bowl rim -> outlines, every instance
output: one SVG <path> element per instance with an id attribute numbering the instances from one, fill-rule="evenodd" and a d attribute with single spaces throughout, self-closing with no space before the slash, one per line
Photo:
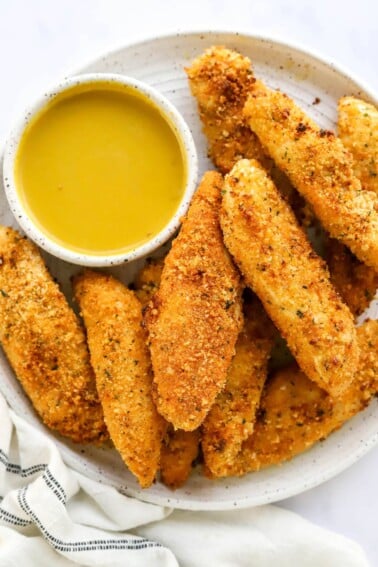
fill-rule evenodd
<path id="1" fill-rule="evenodd" d="M 145 257 L 153 252 L 171 238 L 180 226 L 181 219 L 186 213 L 196 188 L 198 173 L 198 160 L 196 147 L 189 127 L 183 117 L 173 104 L 162 94 L 158 90 L 144 82 L 122 74 L 103 72 L 76 74 L 65 78 L 54 86 L 45 90 L 43 94 L 27 107 L 15 123 L 4 145 L 3 180 L 6 196 L 10 209 L 18 223 L 27 236 L 45 251 L 62 260 L 70 263 L 88 267 L 104 267 L 117 265 L 133 261 Z M 15 177 L 15 162 L 20 142 L 28 125 L 53 100 L 74 87 L 93 83 L 113 83 L 140 93 L 152 102 L 172 129 L 182 148 L 187 168 L 187 178 L 180 202 L 170 219 L 155 236 L 143 243 L 129 250 L 117 253 L 107 254 L 89 254 L 69 248 L 52 238 L 38 226 L 22 203 L 17 188 Z"/>

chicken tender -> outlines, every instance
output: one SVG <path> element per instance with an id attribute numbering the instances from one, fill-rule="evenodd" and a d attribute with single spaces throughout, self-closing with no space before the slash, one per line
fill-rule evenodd
<path id="1" fill-rule="evenodd" d="M 256 133 L 265 149 L 274 160 L 279 168 L 287 175 L 295 187 L 311 205 L 315 214 L 331 236 L 343 242 L 360 260 L 378 271 L 378 196 L 370 191 L 363 191 L 360 182 L 354 175 L 352 158 L 339 139 L 331 132 L 320 129 L 290 98 L 281 92 L 271 90 L 257 80 L 253 85 L 244 108 L 245 115 L 252 130 Z"/>
<path id="2" fill-rule="evenodd" d="M 199 429 L 192 431 L 175 430 L 167 424 L 167 433 L 165 436 L 161 451 L 160 474 L 161 481 L 172 489 L 178 488 L 185 483 L 191 473 L 192 465 L 198 454 L 199 448 L 200 433 Z M 139 273 L 135 281 L 135 288 L 136 294 L 143 306 L 147 305 L 159 288 L 162 270 L 164 265 L 164 261 L 160 259 L 158 260 L 149 260 Z"/>
<path id="3" fill-rule="evenodd" d="M 329 274 L 324 262 L 316 255 L 302 230 L 298 225 L 292 212 L 260 165 L 256 161 L 240 160 L 225 179 L 221 218 L 221 223 L 226 245 L 245 278 L 246 282 L 260 298 L 267 312 L 287 342 L 289 348 L 305 374 L 333 395 L 339 395 L 351 382 L 357 367 L 359 352 L 352 315 L 343 303 L 329 281 Z"/>
<path id="4" fill-rule="evenodd" d="M 330 272 L 332 283 L 346 304 L 354 315 L 357 316 L 364 312 L 375 297 L 378 286 L 378 273 L 371 268 L 362 263 L 342 244 L 338 240 L 330 239 L 327 245 L 327 262 Z"/>
<path id="5" fill-rule="evenodd" d="M 243 113 L 243 108 L 249 91 L 255 80 L 252 73 L 250 60 L 237 52 L 221 46 L 216 46 L 208 49 L 192 63 L 190 67 L 186 69 L 191 90 L 198 103 L 200 117 L 203 125 L 203 129 L 209 143 L 209 153 L 212 160 L 222 173 L 228 173 L 236 162 L 243 157 L 259 159 L 264 165 L 270 169 L 273 162 L 265 153 L 257 137 L 251 130 Z"/>
<path id="6" fill-rule="evenodd" d="M 228 465 L 232 464 L 241 449 L 242 444 L 252 433 L 254 426 L 256 411 L 259 405 L 261 394 L 267 375 L 267 365 L 274 342 L 274 328 L 264 311 L 259 301 L 255 297 L 252 302 L 245 306 L 244 321 L 244 326 L 236 344 L 236 351 L 229 370 L 225 388 L 217 397 L 214 404 L 204 422 L 202 428 L 202 447 L 205 464 L 212 476 L 223 476 Z"/>
<path id="7" fill-rule="evenodd" d="M 342 97 L 339 102 L 338 109 L 339 113 L 338 124 L 339 136 L 345 146 L 351 153 L 353 157 L 353 169 L 355 174 L 361 182 L 362 188 L 373 191 L 378 194 L 378 111 L 371 105 L 353 97 Z M 378 272 L 362 263 L 344 246 L 336 240 L 330 239 L 327 248 L 327 261 L 330 270 L 332 282 L 354 315 L 359 315 L 365 311 L 376 294 L 378 286 Z"/>
<path id="8" fill-rule="evenodd" d="M 235 350 L 235 345 L 242 323 L 240 277 L 225 248 L 219 223 L 219 212 L 223 179 L 219 173 L 209 171 L 204 176 L 183 222 L 181 230 L 165 260 L 160 286 L 146 310 L 146 323 L 148 328 L 158 411 L 176 428 L 192 431 L 201 424 L 219 392 L 225 385 L 228 369 Z"/>
<path id="9" fill-rule="evenodd" d="M 199 429 L 192 431 L 175 430 L 171 427 L 168 431 L 165 441 L 162 446 L 161 459 L 161 479 L 163 483 L 173 489 L 175 489 L 183 485 L 188 478 L 192 469 L 193 463 L 197 457 L 199 451 L 200 433 Z"/>
<path id="10" fill-rule="evenodd" d="M 237 52 L 221 46 L 215 46 L 206 50 L 204 54 L 195 59 L 190 67 L 186 69 L 192 94 L 196 98 L 204 131 L 209 144 L 209 154 L 215 166 L 224 174 L 228 173 L 240 158 L 257 159 L 267 169 L 279 189 L 301 215 L 303 203 L 285 175 L 275 166 L 274 162 L 264 150 L 258 138 L 251 130 L 243 113 L 243 109 L 249 92 L 255 80 L 251 67 L 251 61 Z"/>
<path id="11" fill-rule="evenodd" d="M 149 354 L 146 345 L 146 334 L 142 326 L 141 305 L 134 293 L 113 277 L 95 271 L 87 271 L 74 279 L 74 291 L 86 326 L 92 365 L 95 372 L 98 392 L 104 410 L 105 420 L 111 437 L 122 458 L 130 470 L 136 477 L 143 488 L 149 487 L 155 478 L 159 465 L 162 440 L 166 427 L 164 420 L 159 416 L 153 403 L 151 394 L 152 376 Z"/>
<path id="12" fill-rule="evenodd" d="M 0 226 L 0 342 L 17 377 L 44 423 L 50 428 L 76 442 L 82 443 L 103 441 L 108 437 L 87 348 L 84 331 L 61 291 L 50 275 L 36 246 L 11 228 Z"/>
<path id="13" fill-rule="evenodd" d="M 378 109 L 372 105 L 360 99 L 351 96 L 347 96 L 340 99 L 338 106 L 338 135 L 346 149 L 350 152 L 353 157 L 353 169 L 356 176 L 360 181 L 363 189 L 373 191 L 378 195 Z"/>
<path id="14" fill-rule="evenodd" d="M 325 438 L 345 422 L 367 406 L 372 396 L 376 394 L 378 386 L 378 321 L 365 322 L 357 331 L 361 354 L 359 367 L 352 385 L 339 397 L 332 397 L 310 380 L 295 366 L 281 370 L 267 383 L 254 433 L 243 445 L 242 450 L 233 466 L 228 468 L 228 475 L 240 475 L 271 465 L 281 463 L 308 449 L 316 442 Z"/>

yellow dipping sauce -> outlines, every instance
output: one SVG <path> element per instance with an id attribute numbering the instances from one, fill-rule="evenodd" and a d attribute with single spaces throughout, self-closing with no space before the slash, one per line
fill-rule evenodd
<path id="1" fill-rule="evenodd" d="M 76 86 L 60 94 L 44 107 L 27 127 L 21 140 L 15 162 L 15 178 L 17 190 L 24 206 L 35 223 L 50 238 L 73 251 L 93 255 L 122 254 L 142 244 L 160 232 L 174 214 L 182 198 L 187 176 L 185 156 L 181 144 L 168 121 L 148 98 L 132 88 L 109 82 L 95 82 Z"/>

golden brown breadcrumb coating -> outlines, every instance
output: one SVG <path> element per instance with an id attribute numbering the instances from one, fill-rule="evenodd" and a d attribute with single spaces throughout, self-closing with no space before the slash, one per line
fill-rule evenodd
<path id="1" fill-rule="evenodd" d="M 335 239 L 329 239 L 327 246 L 327 262 L 329 269 L 332 283 L 346 304 L 354 315 L 357 316 L 364 312 L 375 297 L 378 286 L 378 273 L 374 270 L 359 261 L 345 246 Z"/>
<path id="2" fill-rule="evenodd" d="M 243 445 L 242 450 L 234 464 L 228 470 L 228 475 L 240 475 L 271 465 L 281 463 L 308 449 L 316 442 L 326 437 L 345 422 L 367 406 L 372 396 L 377 392 L 378 384 L 378 321 L 365 322 L 357 331 L 361 352 L 359 367 L 352 385 L 340 396 L 332 397 L 310 380 L 295 366 L 278 371 L 266 385 L 258 418 L 253 435 Z"/>
<path id="3" fill-rule="evenodd" d="M 59 288 L 50 275 L 36 246 L 13 229 L 0 226 L 0 341 L 15 373 L 44 423 L 52 429 L 76 442 L 83 443 L 104 441 L 108 436 L 96 388 L 83 329 Z"/>
<path id="4" fill-rule="evenodd" d="M 160 476 L 163 483 L 173 489 L 175 489 L 183 485 L 188 478 L 192 469 L 193 463 L 197 457 L 199 452 L 200 432 L 199 428 L 193 431 L 174 430 L 171 426 L 168 431 L 162 447 L 161 458 L 161 469 Z"/>
<path id="5" fill-rule="evenodd" d="M 283 172 L 287 174 L 294 186 L 312 206 L 314 212 L 331 236 L 343 242 L 361 260 L 378 271 L 378 196 L 370 191 L 362 190 L 360 182 L 354 175 L 351 155 L 333 133 L 320 128 L 286 95 L 281 92 L 271 90 L 258 80 L 252 86 L 244 110 L 250 127 L 256 133 L 265 149 Z"/>
<path id="6" fill-rule="evenodd" d="M 248 284 L 260 298 L 267 312 L 285 339 L 293 355 L 306 375 L 335 396 L 344 390 L 352 381 L 358 362 L 358 348 L 352 315 L 329 282 L 329 274 L 324 262 L 316 255 L 304 233 L 297 223 L 293 213 L 259 163 L 253 160 L 239 160 L 225 180 L 221 216 L 221 223 L 226 245 Z"/>
<path id="7" fill-rule="evenodd" d="M 267 376 L 267 365 L 274 342 L 275 330 L 263 309 L 258 299 L 254 298 L 251 303 L 245 305 L 244 312 L 244 326 L 236 342 L 235 354 L 228 372 L 226 386 L 217 397 L 202 426 L 202 447 L 205 464 L 212 476 L 223 476 L 228 465 L 232 464 L 240 450 L 243 442 L 251 435 L 254 427 L 256 412 L 260 402 L 261 393 Z"/>
<path id="8" fill-rule="evenodd" d="M 378 111 L 374 106 L 354 97 L 342 97 L 338 105 L 338 126 L 339 136 L 346 148 L 350 151 L 353 158 L 353 169 L 356 176 L 361 182 L 362 189 L 371 190 L 378 194 Z M 362 263 L 343 245 L 335 239 L 330 239 L 327 245 L 327 262 L 330 270 L 332 282 L 354 315 L 359 315 L 365 311 L 376 294 L 378 286 L 378 272 Z"/>
<path id="9" fill-rule="evenodd" d="M 74 292 L 86 326 L 92 365 L 95 372 L 98 392 L 103 407 L 105 419 L 113 443 L 131 472 L 135 475 L 143 488 L 149 487 L 154 480 L 159 467 L 161 445 L 166 426 L 164 420 L 159 416 L 153 403 L 151 394 L 152 376 L 149 354 L 146 345 L 146 333 L 142 326 L 141 305 L 134 293 L 113 277 L 105 274 L 88 270 L 74 279 Z"/>
<path id="10" fill-rule="evenodd" d="M 196 98 L 203 127 L 209 146 L 209 155 L 216 167 L 224 174 L 228 173 L 239 159 L 246 158 L 259 160 L 269 173 L 279 189 L 301 215 L 303 202 L 291 185 L 288 179 L 276 166 L 274 162 L 264 150 L 256 135 L 251 130 L 243 113 L 243 109 L 249 92 L 255 80 L 251 68 L 251 61 L 234 50 L 228 49 L 223 46 L 213 46 L 207 50 L 193 61 L 190 67 L 186 69 L 192 94 Z"/>
<path id="11" fill-rule="evenodd" d="M 219 212 L 223 182 L 222 176 L 215 172 L 208 172 L 204 176 L 194 196 L 187 215 L 184 219 L 181 230 L 165 260 L 159 291 L 155 294 L 146 311 L 146 322 L 148 329 L 158 411 L 176 428 L 192 431 L 201 424 L 219 392 L 225 385 L 228 369 L 235 349 L 235 345 L 242 322 L 240 277 L 225 248 L 219 223 Z"/>
<path id="12" fill-rule="evenodd" d="M 160 472 L 160 478 L 163 483 L 174 489 L 179 487 L 185 483 L 191 472 L 193 462 L 197 456 L 199 449 L 200 432 L 198 428 L 192 432 L 188 432 L 178 429 L 174 430 L 173 427 L 167 424 L 168 429 L 163 442 L 161 451 Z M 136 293 L 143 306 L 147 305 L 159 288 L 164 261 L 163 259 L 155 260 L 150 258 L 137 275 L 134 284 Z"/>
<path id="13" fill-rule="evenodd" d="M 338 134 L 344 146 L 351 154 L 353 158 L 353 169 L 356 176 L 360 181 L 363 189 L 373 191 L 378 195 L 378 109 L 373 105 L 352 96 L 347 96 L 340 99 L 338 105 Z"/>
<path id="14" fill-rule="evenodd" d="M 272 161 L 265 153 L 256 135 L 251 130 L 242 112 L 250 89 L 255 80 L 252 73 L 250 60 L 237 52 L 221 46 L 215 46 L 208 49 L 200 56 L 193 61 L 190 67 L 186 69 L 192 94 L 196 98 L 204 131 L 209 143 L 209 153 L 212 160 L 222 173 L 228 173 L 235 163 L 242 158 L 252 158 L 259 159 L 269 169 L 272 165 Z"/>

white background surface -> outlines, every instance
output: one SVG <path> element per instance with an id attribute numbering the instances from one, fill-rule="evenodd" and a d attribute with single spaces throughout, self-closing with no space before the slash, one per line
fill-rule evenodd
<path id="1" fill-rule="evenodd" d="M 2 74 L 0 93 L 0 142 L 2 142 L 14 119 L 28 102 L 50 84 L 103 52 L 128 42 L 163 33 L 194 29 L 229 29 L 269 35 L 299 43 L 343 65 L 378 92 L 378 75 L 376 65 L 378 53 L 378 2 L 374 0 L 343 1 L 320 0 L 188 0 L 95 0 L 0 0 L 0 67 Z M 353 538 L 363 546 L 369 557 L 373 567 L 378 566 L 378 539 L 377 534 L 378 504 L 378 447 L 359 462 L 336 478 L 311 491 L 282 502 L 284 506 L 323 526 Z"/>

